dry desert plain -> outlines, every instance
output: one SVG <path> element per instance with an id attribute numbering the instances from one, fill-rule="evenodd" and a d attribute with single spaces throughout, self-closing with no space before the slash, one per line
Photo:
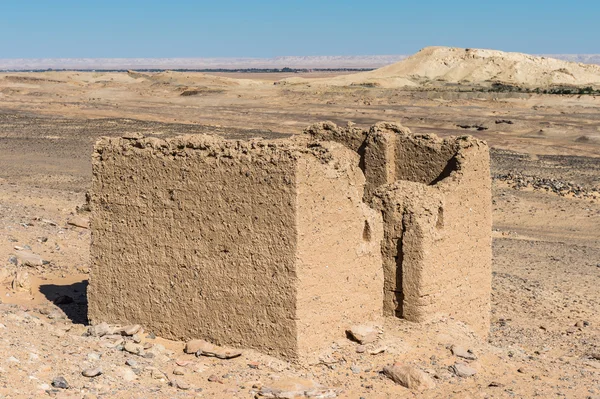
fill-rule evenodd
<path id="1" fill-rule="evenodd" d="M 314 397 L 369 398 L 533 398 L 600 398 L 600 104 L 600 97 L 589 95 L 556 95 L 384 87 L 379 85 L 323 84 L 336 73 L 305 74 L 301 80 L 291 74 L 253 74 L 44 72 L 40 73 L 4 73 L 0 79 L 0 397 L 115 398 L 268 397 L 279 389 L 313 392 Z M 87 336 L 86 289 L 89 260 L 90 231 L 86 227 L 86 191 L 91 183 L 91 148 L 99 136 L 118 136 L 134 132 L 160 137 L 194 133 L 213 133 L 236 139 L 255 137 L 280 137 L 300 132 L 309 124 L 324 120 L 368 126 L 380 121 L 398 121 L 416 133 L 434 133 L 441 136 L 470 134 L 487 141 L 491 148 L 493 187 L 493 276 L 492 321 L 488 340 L 478 339 L 467 326 L 445 318 L 421 325 L 390 318 L 382 326 L 378 342 L 363 347 L 341 336 L 319 364 L 295 365 L 245 349 L 241 357 L 225 360 L 183 354 L 184 343 L 164 340 L 147 330 L 124 339 L 144 344 L 146 356 L 128 353 L 119 340 Z M 402 387 L 381 374 L 383 367 L 396 361 L 411 364 L 432 375 L 436 387 L 422 392 Z M 473 376 L 460 376 L 450 370 L 458 361 L 477 371 Z M 40 256 L 27 265 L 15 257 L 21 248 Z M 449 349 L 454 345 L 469 351 L 468 359 L 458 357 Z"/>

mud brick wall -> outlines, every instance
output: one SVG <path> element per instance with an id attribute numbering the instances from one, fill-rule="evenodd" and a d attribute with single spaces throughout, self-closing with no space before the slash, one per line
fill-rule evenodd
<path id="1" fill-rule="evenodd" d="M 361 134 L 354 128 L 341 128 L 329 123 L 315 124 L 305 132 L 314 138 L 337 141 L 352 149 L 360 148 L 360 164 L 367 180 L 363 199 L 381 212 L 384 220 L 384 239 L 382 243 L 384 274 L 384 314 L 421 322 L 440 316 L 449 316 L 468 324 L 482 336 L 487 336 L 489 328 L 491 283 L 491 180 L 489 170 L 489 149 L 485 143 L 468 136 L 442 139 L 434 135 L 415 135 L 399 124 L 381 122 Z M 362 145 L 355 144 L 361 137 L 365 138 Z"/>
<path id="2" fill-rule="evenodd" d="M 164 337 L 176 339 L 204 338 L 218 344 L 254 348 L 270 354 L 290 359 L 306 357 L 330 345 L 350 325 L 375 318 L 382 313 L 382 265 L 380 244 L 383 234 L 381 216 L 362 202 L 365 180 L 358 164 L 359 155 L 336 143 L 307 146 L 303 140 L 256 141 L 229 141 L 210 136 L 187 136 L 166 140 L 151 138 L 129 139 L 102 139 L 96 145 L 93 159 L 91 267 L 89 293 L 89 316 L 92 322 L 138 323 Z"/>

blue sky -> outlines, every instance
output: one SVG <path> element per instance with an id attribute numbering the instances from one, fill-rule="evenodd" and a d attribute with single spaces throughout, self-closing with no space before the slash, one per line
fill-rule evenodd
<path id="1" fill-rule="evenodd" d="M 275 1 L 201 0 L 100 0 L 0 0 L 0 58 L 100 57 L 268 57 L 290 55 L 361 55 L 414 53 L 423 47 L 434 45 L 496 49 L 534 53 L 600 53 L 600 0 L 543 1 L 533 0 L 426 1 L 284 0 Z"/>

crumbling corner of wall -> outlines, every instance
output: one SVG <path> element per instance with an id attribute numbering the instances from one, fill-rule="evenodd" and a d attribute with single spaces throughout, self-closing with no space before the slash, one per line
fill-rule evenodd
<path id="1" fill-rule="evenodd" d="M 367 133 L 350 122 L 344 127 L 338 126 L 334 123 L 330 121 L 325 121 L 311 125 L 302 132 L 308 135 L 315 140 L 328 141 L 332 141 L 340 143 L 360 154 L 362 150 Z"/>

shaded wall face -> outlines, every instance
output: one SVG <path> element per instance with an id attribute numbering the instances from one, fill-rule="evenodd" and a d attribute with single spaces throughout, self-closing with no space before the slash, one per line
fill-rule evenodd
<path id="1" fill-rule="evenodd" d="M 456 146 L 451 143 L 440 140 L 432 140 L 403 136 L 397 136 L 395 144 L 395 180 L 402 180 L 426 184 L 434 184 L 446 177 L 457 167 L 454 158 L 457 150 Z"/>
<path id="2" fill-rule="evenodd" d="M 205 338 L 216 343 L 255 348 L 274 355 L 293 357 L 297 353 L 296 330 L 296 210 L 295 160 L 277 155 L 274 162 L 250 156 L 213 156 L 204 151 L 194 150 L 175 156 L 123 145 L 119 141 L 105 147 L 93 162 L 92 213 L 93 242 L 92 246 L 89 297 L 89 315 L 92 322 L 137 323 L 147 326 L 161 336 L 174 339 Z"/>

